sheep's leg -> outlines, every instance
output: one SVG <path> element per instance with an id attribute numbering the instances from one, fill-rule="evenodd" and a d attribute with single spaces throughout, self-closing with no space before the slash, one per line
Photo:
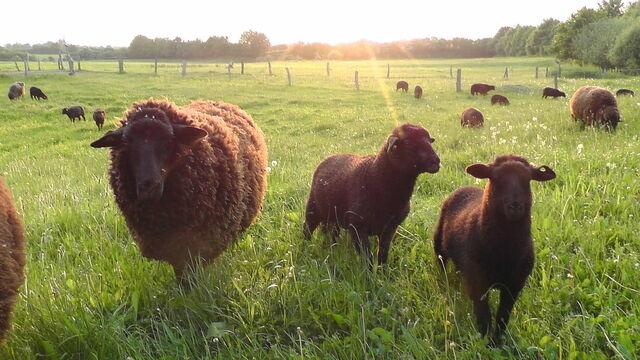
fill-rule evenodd
<path id="1" fill-rule="evenodd" d="M 303 234 L 306 240 L 310 239 L 312 234 L 317 227 L 321 223 L 318 219 L 317 212 L 314 201 L 310 198 L 307 203 L 305 213 L 305 221 L 303 227 Z"/>
<path id="2" fill-rule="evenodd" d="M 491 322 L 491 314 L 488 301 L 488 289 L 481 287 L 476 284 L 471 284 L 468 282 L 467 286 L 469 295 L 473 302 L 474 313 L 476 317 L 476 321 L 478 329 L 482 336 L 488 335 L 489 330 Z"/>
<path id="3" fill-rule="evenodd" d="M 391 243 L 396 232 L 396 227 L 391 229 L 386 229 L 379 237 L 378 261 L 378 265 L 382 265 L 386 264 Z"/>
<path id="4" fill-rule="evenodd" d="M 349 232 L 353 240 L 355 248 L 358 253 L 363 255 L 368 261 L 371 266 L 373 256 L 370 249 L 369 236 L 368 232 L 362 229 L 357 229 L 353 224 L 349 224 Z"/>
<path id="5" fill-rule="evenodd" d="M 494 333 L 492 337 L 492 342 L 495 344 L 499 343 L 503 333 L 509 321 L 510 315 L 520 291 L 518 288 L 518 290 L 503 288 L 500 292 L 500 303 L 497 311 L 496 318 L 496 327 Z"/>

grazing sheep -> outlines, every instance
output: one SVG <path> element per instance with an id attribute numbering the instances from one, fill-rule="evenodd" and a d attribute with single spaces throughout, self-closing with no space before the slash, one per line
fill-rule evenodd
<path id="1" fill-rule="evenodd" d="M 484 122 L 483 114 L 477 109 L 472 107 L 466 109 L 461 113 L 460 120 L 461 126 L 466 127 L 482 127 Z"/>
<path id="2" fill-rule="evenodd" d="M 627 89 L 620 89 L 616 91 L 616 96 L 629 95 L 633 97 L 634 97 L 635 94 L 634 91 Z"/>
<path id="3" fill-rule="evenodd" d="M 24 82 L 17 82 L 10 85 L 8 93 L 8 97 L 10 100 L 14 100 L 23 96 L 25 91 L 24 88 L 25 86 Z"/>
<path id="4" fill-rule="evenodd" d="M 560 91 L 557 89 L 549 87 L 545 87 L 543 90 L 543 93 L 542 98 L 552 97 L 554 98 L 561 97 L 565 97 L 566 99 L 566 95 L 564 92 Z"/>
<path id="5" fill-rule="evenodd" d="M 440 160 L 430 144 L 435 141 L 425 129 L 417 125 L 407 123 L 394 128 L 377 155 L 364 156 L 349 154 L 335 154 L 324 159 L 315 170 L 306 209 L 303 231 L 305 238 L 309 239 L 318 225 L 322 223 L 334 241 L 342 228 L 347 229 L 353 240 L 357 252 L 362 252 L 371 265 L 373 255 L 370 251 L 369 236 L 379 236 L 378 265 L 386 263 L 391 242 L 397 228 L 407 216 L 410 208 L 410 199 L 418 175 L 424 172 L 435 173 L 439 171 Z"/>
<path id="6" fill-rule="evenodd" d="M 149 99 L 132 105 L 124 115 L 121 127 L 106 134 L 90 145 L 97 148 L 111 147 L 110 182 L 116 201 L 139 248 L 145 257 L 166 262 L 172 265 L 177 279 L 183 284 L 189 285 L 186 270 L 201 261 L 205 265 L 220 255 L 254 220 L 260 211 L 266 187 L 266 167 L 267 151 L 262 133 L 250 116 L 237 106 L 221 102 L 197 101 L 185 106 L 178 107 L 166 100 Z"/>
<path id="7" fill-rule="evenodd" d="M 495 90 L 495 86 L 486 84 L 478 83 L 471 85 L 471 95 L 481 94 L 482 96 L 487 95 L 488 91 Z"/>
<path id="8" fill-rule="evenodd" d="M 508 105 L 510 104 L 508 99 L 504 96 L 502 95 L 496 94 L 491 97 L 491 104 L 494 105 L 497 103 L 497 104 L 504 105 Z"/>
<path id="9" fill-rule="evenodd" d="M 76 117 L 77 118 L 79 122 L 81 117 L 82 117 L 82 119 L 86 121 L 84 110 L 81 106 L 73 106 L 71 107 L 62 109 L 62 114 L 66 114 L 69 118 L 71 122 L 75 122 Z"/>
<path id="10" fill-rule="evenodd" d="M 105 119 L 105 111 L 102 109 L 96 109 L 93 113 L 93 118 L 99 130 L 102 129 Z"/>
<path id="11" fill-rule="evenodd" d="M 586 125 L 594 126 L 597 125 L 603 125 L 609 130 L 617 128 L 618 122 L 621 122 L 616 100 L 612 93 L 605 89 L 593 86 L 583 86 L 574 93 L 569 102 L 570 111 L 572 116 L 576 121 L 580 120 Z"/>
<path id="12" fill-rule="evenodd" d="M 44 94 L 42 90 L 36 87 L 30 87 L 30 96 L 33 101 L 34 97 L 36 100 L 45 99 L 45 100 L 49 98 Z"/>
<path id="13" fill-rule="evenodd" d="M 405 93 L 408 92 L 408 86 L 409 86 L 407 82 L 405 81 L 398 81 L 396 85 L 396 92 L 398 89 L 402 89 Z"/>
<path id="14" fill-rule="evenodd" d="M 3 339 L 10 327 L 13 306 L 17 299 L 19 287 L 24 283 L 24 268 L 26 261 L 24 250 L 25 245 L 24 240 L 22 223 L 18 215 L 10 193 L 4 182 L 0 178 L 0 274 L 1 278 L 0 285 L 0 340 Z"/>
<path id="15" fill-rule="evenodd" d="M 421 98 L 423 93 L 423 89 L 420 86 L 416 86 L 414 90 L 414 96 L 416 99 L 420 99 Z"/>
<path id="16" fill-rule="evenodd" d="M 524 158 L 514 155 L 501 155 L 490 164 L 475 164 L 467 167 L 466 172 L 479 179 L 489 179 L 484 190 L 476 187 L 462 187 L 453 192 L 442 204 L 440 217 L 434 236 L 434 250 L 444 269 L 448 259 L 452 259 L 463 278 L 466 291 L 472 301 L 479 331 L 483 336 L 488 334 L 491 326 L 491 313 L 488 301 L 488 291 L 494 287 L 500 289 L 500 302 L 496 316 L 497 325 L 491 339 L 495 344 L 499 341 L 507 325 L 513 307 L 533 267 L 534 256 L 531 232 L 531 210 L 532 200 L 530 180 L 547 181 L 556 177 L 552 169 L 546 166 L 534 167 Z"/>

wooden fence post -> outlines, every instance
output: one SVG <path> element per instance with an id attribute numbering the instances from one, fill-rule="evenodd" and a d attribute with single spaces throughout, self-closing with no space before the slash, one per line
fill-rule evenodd
<path id="1" fill-rule="evenodd" d="M 75 74 L 74 63 L 73 59 L 69 57 L 68 61 L 69 67 L 69 74 Z"/>
<path id="2" fill-rule="evenodd" d="M 452 71 L 453 66 L 451 64 L 450 67 L 450 78 L 453 78 L 453 69 Z"/>
<path id="3" fill-rule="evenodd" d="M 30 58 L 29 58 L 30 56 L 28 52 L 26 55 L 25 61 L 26 59 L 26 69 L 29 71 L 31 71 L 30 66 Z"/>
<path id="4" fill-rule="evenodd" d="M 509 70 L 507 66 L 505 69 L 505 71 L 503 77 L 503 78 L 508 79 L 509 77 Z"/>
<path id="5" fill-rule="evenodd" d="M 558 89 L 558 77 L 557 73 L 554 77 L 554 88 L 557 89 Z"/>
<path id="6" fill-rule="evenodd" d="M 558 64 L 558 69 L 557 76 L 560 77 L 561 77 L 561 65 L 559 61 Z"/>
<path id="7" fill-rule="evenodd" d="M 387 79 L 391 78 L 390 77 L 390 64 L 388 64 L 387 71 Z"/>
<path id="8" fill-rule="evenodd" d="M 355 84 L 356 90 L 360 91 L 359 90 L 359 75 L 358 71 L 355 71 Z"/>
<path id="9" fill-rule="evenodd" d="M 38 71 L 41 71 L 41 63 L 39 55 L 37 58 L 38 64 Z"/>
<path id="10" fill-rule="evenodd" d="M 269 60 L 268 62 L 268 66 L 269 76 L 272 76 L 273 75 L 272 72 L 271 62 Z"/>
<path id="11" fill-rule="evenodd" d="M 461 84 L 461 69 L 457 69 L 456 82 L 456 92 L 460 92 L 462 91 Z"/>
<path id="12" fill-rule="evenodd" d="M 77 63 L 77 67 L 79 72 L 82 71 L 81 68 L 81 59 L 79 59 Z"/>
<path id="13" fill-rule="evenodd" d="M 124 60 L 122 58 L 118 59 L 118 61 L 119 73 L 122 74 L 124 73 Z"/>
<path id="14" fill-rule="evenodd" d="M 535 78 L 538 79 L 539 77 L 539 71 L 538 73 L 539 69 L 537 65 L 535 68 Z"/>
<path id="15" fill-rule="evenodd" d="M 16 68 L 19 73 L 20 71 L 20 69 L 18 65 L 17 60 L 14 60 L 14 63 Z"/>
<path id="16" fill-rule="evenodd" d="M 229 64 L 227 65 L 228 77 L 230 80 L 231 78 L 231 70 L 232 66 L 233 65 Z"/>
<path id="17" fill-rule="evenodd" d="M 241 74 L 244 75 L 244 61 L 241 61 Z"/>
<path id="18" fill-rule="evenodd" d="M 288 83 L 289 86 L 293 85 L 292 84 L 291 76 L 290 71 L 288 67 L 285 68 L 285 69 L 287 73 Z"/>
<path id="19" fill-rule="evenodd" d="M 330 64 L 331 63 L 327 62 L 326 67 L 326 73 L 329 78 L 330 75 Z"/>
<path id="20" fill-rule="evenodd" d="M 545 73 L 545 77 L 546 79 L 549 75 L 549 69 L 550 68 L 546 67 Z"/>
<path id="21" fill-rule="evenodd" d="M 64 70 L 63 64 L 62 57 L 61 53 L 59 53 L 58 60 L 58 70 Z"/>
<path id="22" fill-rule="evenodd" d="M 158 60 L 159 59 L 155 58 L 154 63 L 154 73 L 157 77 L 158 71 Z"/>
<path id="23" fill-rule="evenodd" d="M 26 58 L 24 61 L 24 76 L 27 77 L 28 75 L 28 61 Z"/>
<path id="24" fill-rule="evenodd" d="M 182 75 L 183 77 L 186 76 L 187 72 L 187 61 L 185 60 L 183 60 L 182 65 Z"/>

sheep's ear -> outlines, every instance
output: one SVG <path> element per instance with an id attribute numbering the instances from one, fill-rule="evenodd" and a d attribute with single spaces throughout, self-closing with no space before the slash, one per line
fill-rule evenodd
<path id="1" fill-rule="evenodd" d="M 475 177 L 481 179 L 490 178 L 491 171 L 491 167 L 490 166 L 485 164 L 478 163 L 469 166 L 466 168 L 466 172 Z"/>
<path id="2" fill-rule="evenodd" d="M 173 127 L 175 139 L 179 142 L 186 145 L 190 145 L 198 141 L 208 135 L 206 131 L 197 127 L 185 125 L 174 125 Z"/>
<path id="3" fill-rule="evenodd" d="M 397 136 L 393 135 L 391 137 L 390 135 L 387 141 L 387 152 L 390 152 L 393 147 L 395 144 L 399 139 Z"/>
<path id="4" fill-rule="evenodd" d="M 430 143 L 434 143 L 436 139 L 434 138 L 430 138 Z"/>
<path id="5" fill-rule="evenodd" d="M 555 172 L 550 168 L 547 166 L 543 165 L 543 166 L 531 168 L 532 178 L 532 180 L 541 181 L 546 181 L 554 179 L 556 176 Z"/>
<path id="6" fill-rule="evenodd" d="M 104 136 L 97 140 L 91 143 L 90 146 L 96 148 L 109 147 L 113 147 L 121 145 L 124 143 L 123 138 L 123 127 L 113 131 L 108 131 Z"/>

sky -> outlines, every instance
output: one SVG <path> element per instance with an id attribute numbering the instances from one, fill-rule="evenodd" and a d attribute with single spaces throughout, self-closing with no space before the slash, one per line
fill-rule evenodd
<path id="1" fill-rule="evenodd" d="M 128 46 L 136 34 L 153 38 L 158 37 L 206 40 L 210 36 L 227 36 L 231 42 L 237 42 L 242 32 L 252 30 L 264 33 L 273 45 L 300 42 L 322 42 L 332 44 L 346 43 L 365 39 L 377 42 L 385 42 L 430 37 L 446 38 L 463 37 L 471 39 L 493 37 L 501 26 L 538 25 L 547 17 L 564 21 L 574 12 L 583 7 L 597 8 L 599 0 L 538 0 L 534 1 L 496 0 L 459 1 L 455 0 L 422 1 L 276 0 L 181 1 L 117 0 L 100 1 L 88 0 L 74 0 L 54 1 L 49 0 L 21 1 L 5 0 L 0 7 L 0 45 L 11 43 L 41 43 L 63 39 L 70 44 L 96 46 Z"/>

